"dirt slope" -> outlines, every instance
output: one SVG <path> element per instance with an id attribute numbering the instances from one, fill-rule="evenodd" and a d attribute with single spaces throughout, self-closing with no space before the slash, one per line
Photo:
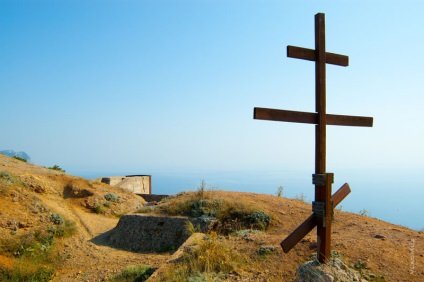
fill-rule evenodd
<path id="1" fill-rule="evenodd" d="M 119 215 L 137 210 L 144 202 L 141 198 L 128 192 L 103 184 L 92 182 L 0 155 L 0 241 L 32 233 L 40 229 L 46 229 L 51 224 L 51 213 L 59 214 L 65 218 L 76 223 L 77 232 L 74 236 L 58 241 L 59 262 L 53 281 L 104 281 L 127 266 L 144 263 L 156 268 L 167 261 L 172 254 L 168 253 L 157 254 L 153 253 L 145 254 L 127 252 L 108 246 L 102 235 L 116 226 Z M 361 262 L 362 271 L 384 277 L 386 281 L 424 281 L 424 234 L 419 232 L 371 218 L 344 212 L 336 211 L 333 227 L 332 249 L 338 251 L 345 261 L 352 265 Z M 261 194 L 214 191 L 214 197 L 257 205 L 273 216 L 273 224 L 266 234 L 251 234 L 248 239 L 230 236 L 225 238 L 227 244 L 233 248 L 242 250 L 253 255 L 262 246 L 278 246 L 282 239 L 286 236 L 310 215 L 310 205 L 297 200 Z M 298 265 L 306 261 L 308 257 L 316 251 L 315 230 L 288 254 L 282 253 L 281 249 L 254 262 L 249 269 L 232 275 L 233 281 L 291 281 Z M 0 267 L 13 267 L 16 258 L 0 253 Z M 104 196 L 111 193 L 117 195 L 121 203 L 107 201 Z"/>

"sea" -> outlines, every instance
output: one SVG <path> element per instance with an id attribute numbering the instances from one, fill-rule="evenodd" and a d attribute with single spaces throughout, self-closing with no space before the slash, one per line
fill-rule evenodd
<path id="1" fill-rule="evenodd" d="M 424 189 L 422 179 L 421 170 L 375 170 L 371 171 L 358 168 L 356 169 L 344 169 L 334 172 L 334 183 L 332 187 L 333 193 L 345 183 L 348 183 L 352 191 L 336 208 L 343 211 L 361 214 L 416 230 L 424 231 Z M 262 194 L 277 195 L 278 187 L 283 186 L 282 193 L 284 197 L 303 199 L 310 204 L 314 198 L 314 187 L 312 183 L 312 172 L 299 169 L 285 169 L 287 170 L 273 171 L 185 171 L 153 171 L 149 173 L 152 177 L 152 194 L 161 194 L 172 195 L 185 191 L 196 191 L 204 181 L 207 189 L 258 193 Z M 98 173 L 81 173 L 73 174 L 90 179 L 104 176 L 123 175 L 129 175 L 133 173 L 108 172 Z"/>

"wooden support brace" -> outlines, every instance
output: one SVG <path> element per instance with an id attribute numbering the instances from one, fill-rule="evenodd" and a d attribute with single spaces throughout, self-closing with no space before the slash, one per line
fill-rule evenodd
<path id="1" fill-rule="evenodd" d="M 280 244 L 284 252 L 287 253 L 298 243 L 314 228 L 317 224 L 316 218 L 314 214 L 312 214 L 298 227 L 288 236 L 283 240 Z M 350 186 L 346 182 L 340 189 L 333 194 L 332 198 L 333 204 L 333 209 L 351 192 Z"/>

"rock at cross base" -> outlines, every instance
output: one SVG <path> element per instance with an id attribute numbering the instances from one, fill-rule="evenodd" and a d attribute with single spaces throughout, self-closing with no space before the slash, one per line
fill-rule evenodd
<path id="1" fill-rule="evenodd" d="M 363 280 L 359 278 L 357 274 L 346 265 L 338 258 L 333 258 L 326 264 L 321 264 L 316 260 L 307 262 L 299 266 L 296 277 L 294 281 L 297 282 L 314 282 L 318 281 L 323 282 L 331 282 L 335 281 L 344 282 L 350 282 L 355 281 L 362 282 Z"/>

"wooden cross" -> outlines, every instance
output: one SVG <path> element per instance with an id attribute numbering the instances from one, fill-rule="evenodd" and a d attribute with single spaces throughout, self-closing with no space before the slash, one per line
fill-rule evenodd
<path id="1" fill-rule="evenodd" d="M 313 176 L 313 183 L 315 186 L 315 200 L 312 204 L 313 214 L 307 219 L 283 241 L 281 243 L 284 252 L 288 252 L 307 234 L 317 225 L 317 240 L 318 246 L 317 259 L 322 263 L 328 262 L 330 258 L 331 234 L 331 223 L 334 207 L 339 203 L 350 193 L 350 189 L 347 183 L 342 186 L 332 197 L 331 194 L 331 187 L 334 175 L 326 172 L 326 125 L 359 126 L 368 127 L 372 127 L 374 118 L 368 117 L 351 116 L 326 114 L 326 63 L 341 66 L 348 66 L 348 56 L 326 52 L 325 45 L 325 15 L 321 13 L 315 14 L 315 50 L 291 46 L 287 46 L 287 56 L 293 58 L 315 61 L 316 103 L 316 113 L 302 112 L 262 108 L 254 107 L 254 119 L 256 119 L 315 124 L 316 139 L 315 152 L 315 173 Z"/>

